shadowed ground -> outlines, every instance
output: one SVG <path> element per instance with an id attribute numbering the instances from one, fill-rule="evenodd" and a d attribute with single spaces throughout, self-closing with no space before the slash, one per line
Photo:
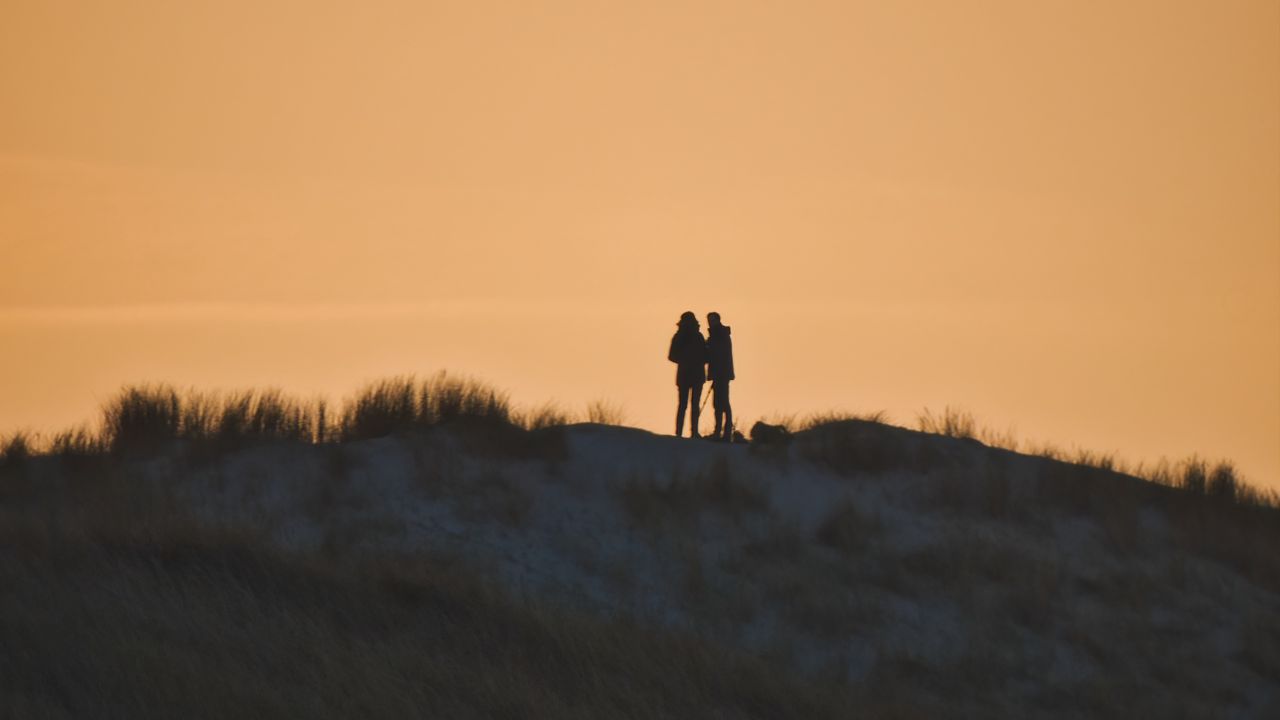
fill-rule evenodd
<path id="1" fill-rule="evenodd" d="M 0 462 L 0 692 L 7 714 L 24 717 L 316 716 L 583 717 L 1112 716 L 1270 716 L 1280 703 L 1278 519 L 1274 499 L 1238 484 L 1225 467 L 1183 462 L 1153 482 L 1093 464 L 1016 453 L 979 442 L 963 417 L 934 418 L 927 434 L 864 419 L 827 417 L 769 443 L 746 446 L 693 442 L 602 424 L 563 425 L 554 412 L 516 413 L 484 386 L 441 382 L 434 386 L 375 385 L 332 424 L 269 399 L 199 404 L 177 395 L 126 393 L 108 405 L 103 433 L 67 434 L 36 455 L 9 441 Z"/>

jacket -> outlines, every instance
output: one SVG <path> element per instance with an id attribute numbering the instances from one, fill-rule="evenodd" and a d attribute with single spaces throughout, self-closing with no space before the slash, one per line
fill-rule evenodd
<path id="1" fill-rule="evenodd" d="M 690 328 L 682 328 L 673 335 L 668 355 L 668 360 L 677 364 L 676 384 L 681 387 L 703 384 L 706 380 L 705 367 L 708 357 L 706 342 L 700 331 Z"/>
<path id="2" fill-rule="evenodd" d="M 708 354 L 708 376 L 714 382 L 731 381 L 735 379 L 731 334 L 730 326 L 719 325 L 709 327 Z"/>

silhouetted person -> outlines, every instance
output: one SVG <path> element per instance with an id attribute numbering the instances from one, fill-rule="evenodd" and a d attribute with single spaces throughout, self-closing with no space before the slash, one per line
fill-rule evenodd
<path id="1" fill-rule="evenodd" d="M 708 376 L 712 383 L 712 400 L 715 419 L 715 438 L 731 442 L 733 435 L 733 419 L 730 401 L 730 382 L 735 379 L 732 344 L 729 327 L 722 324 L 719 313 L 712 312 L 707 315 L 708 325 Z"/>
<path id="2" fill-rule="evenodd" d="M 677 364 L 676 383 L 679 394 L 676 433 L 677 437 L 682 436 L 685 411 L 689 407 L 691 424 L 691 437 L 699 437 L 698 424 L 702 389 L 706 379 L 705 366 L 708 358 L 706 342 L 700 331 L 700 327 L 695 315 L 687 310 L 680 318 L 677 331 L 672 338 L 668 358 L 672 362 Z"/>

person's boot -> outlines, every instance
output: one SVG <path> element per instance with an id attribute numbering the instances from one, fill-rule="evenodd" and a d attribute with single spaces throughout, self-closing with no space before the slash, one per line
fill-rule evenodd
<path id="1" fill-rule="evenodd" d="M 691 412 L 691 438 L 700 438 L 701 436 L 698 430 L 699 411 L 695 403 Z"/>

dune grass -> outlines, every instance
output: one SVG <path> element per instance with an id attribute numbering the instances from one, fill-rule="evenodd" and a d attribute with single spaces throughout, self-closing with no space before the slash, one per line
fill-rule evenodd
<path id="1" fill-rule="evenodd" d="M 18 463 L 31 456 L 36 451 L 35 441 L 27 431 L 16 431 L 6 436 L 0 437 L 0 464 Z"/>
<path id="2" fill-rule="evenodd" d="M 43 469 L 57 464 L 16 461 L 0 469 L 0 716 L 39 718 L 90 717 L 288 717 L 625 718 L 672 717 L 840 718 L 858 700 L 850 687 L 798 675 L 697 633 L 638 624 L 628 618 L 590 615 L 510 594 L 465 561 L 430 550 L 359 554 L 275 549 L 267 528 L 253 524 L 214 524 L 168 494 L 168 483 L 145 480 L 146 459 L 106 452 L 103 467 L 49 484 Z M 459 516 L 519 528 L 526 517 L 528 498 L 496 474 L 466 488 Z M 694 480 L 700 501 L 731 509 L 741 500 L 723 469 Z M 306 451 L 310 454 L 343 451 L 335 445 Z M 319 511 L 330 521 L 336 512 L 330 506 Z"/>
<path id="3" fill-rule="evenodd" d="M 806 521 L 778 521 L 793 470 L 731 448 L 714 448 L 700 465 L 652 475 L 593 476 L 623 523 L 643 529 L 648 548 L 665 561 L 693 628 L 557 609 L 510 585 L 518 600 L 476 578 L 488 563 L 403 550 L 346 551 L 376 535 L 354 493 L 367 469 L 358 457 L 409 452 L 413 480 L 467 524 L 466 543 L 484 529 L 536 538 L 550 506 L 525 464 L 484 463 L 506 457 L 563 458 L 566 413 L 551 405 L 522 411 L 483 384 L 438 375 L 426 381 L 400 377 L 371 384 L 332 411 L 320 403 L 295 403 L 277 393 L 194 393 L 153 386 L 108 402 L 113 431 L 78 427 L 45 440 L 18 432 L 0 441 L 0 696 L 0 715 L 27 717 L 110 716 L 776 717 L 1003 715 L 979 704 L 1005 695 L 1010 683 L 1041 683 L 1049 667 L 1023 663 L 1025 634 L 1055 637 L 1120 681 L 1103 689 L 1115 694 L 1201 682 L 1194 663 L 1165 657 L 1169 647 L 1189 657 L 1204 645 L 1172 642 L 1142 619 L 1185 596 L 1199 603 L 1219 590 L 1205 557 L 1268 590 L 1280 591 L 1280 513 L 1225 464 L 1196 459 L 1153 466 L 1140 478 L 1110 455 L 1021 456 L 980 442 L 954 441 L 888 425 L 885 416 L 830 413 L 806 419 L 785 456 L 832 471 L 841 491 Z M 205 444 L 217 453 L 260 440 L 287 446 L 227 457 L 301 457 L 277 475 L 303 479 L 303 511 L 325 534 L 317 549 L 285 554 L 272 549 L 270 524 L 251 520 L 252 531 L 202 528 L 191 507 L 165 495 L 169 459 L 219 482 L 217 464 L 193 466 L 164 449 L 169 442 Z M 913 617 L 933 604 L 968 617 L 960 655 L 934 654 L 884 628 L 902 628 L 903 602 Z M 1205 621 L 1242 635 L 1242 662 L 1269 679 L 1280 665 L 1270 643 L 1272 612 L 1251 605 L 1240 628 L 1209 614 Z M 1077 561 L 1046 543 L 1054 524 L 1086 529 L 1106 552 Z M 778 647 L 761 647 L 753 658 L 720 644 L 756 621 L 783 623 Z M 643 563 L 620 563 L 608 581 L 643 599 L 650 579 Z M 1223 670 L 1189 696 L 1206 703 L 1234 677 Z M 809 658 L 807 648 L 841 644 L 874 651 Z M 904 545 L 901 529 L 917 522 L 940 529 Z M 1070 717 L 1074 699 L 1042 698 L 1034 702 Z M 604 564 L 609 556 L 583 541 L 578 562 Z M 710 529 L 728 544 L 711 552 L 701 543 Z M 1141 571 L 1095 570 L 1094 558 Z M 1102 689 L 1092 715 L 1110 716 Z M 909 490 L 905 506 L 888 502 L 901 486 Z M 341 443 L 398 434 L 396 442 Z M 1124 675 L 1160 672 L 1155 683 Z M 557 538 L 576 547 L 573 527 Z M 1095 604 L 1119 611 L 1095 616 Z"/>
<path id="4" fill-rule="evenodd" d="M 598 399 L 588 404 L 586 410 L 587 421 L 591 423 L 620 426 L 624 424 L 626 415 L 622 405 L 603 399 Z"/>
<path id="5" fill-rule="evenodd" d="M 574 422 L 573 416 L 557 404 L 553 402 L 549 402 L 542 405 L 516 414 L 514 420 L 517 425 L 528 430 L 539 430 L 564 426 Z"/>
<path id="6" fill-rule="evenodd" d="M 552 403 L 524 411 L 513 406 L 507 393 L 475 379 L 440 373 L 424 379 L 403 375 L 368 383 L 334 409 L 324 398 L 302 400 L 276 389 L 209 392 L 161 384 L 127 385 L 103 404 L 98 423 L 64 430 L 45 437 L 21 430 L 0 437 L 0 462 L 16 462 L 35 455 L 147 454 L 177 442 L 224 449 L 266 442 L 324 443 L 356 441 L 448 425 L 484 430 L 481 434 L 510 440 L 525 432 L 543 431 L 571 424 L 575 417 Z M 602 401 L 589 406 L 588 415 L 595 422 L 618 422 L 622 416 L 620 408 Z"/>
<path id="7" fill-rule="evenodd" d="M 168 385 L 127 386 L 104 405 L 100 432 L 95 439 L 87 429 L 81 430 L 74 442 L 89 449 L 96 444 L 113 452 L 150 452 L 176 440 L 205 441 L 233 444 L 275 441 L 313 442 L 325 439 L 326 404 L 321 400 L 305 404 L 275 389 L 223 393 L 191 391 L 182 392 Z"/>
<path id="8" fill-rule="evenodd" d="M 1028 521 L 1062 511 L 1094 520 L 1111 551 L 1122 554 L 1141 552 L 1155 540 L 1142 527 L 1141 514 L 1148 510 L 1167 520 L 1170 539 L 1184 549 L 1224 564 L 1263 586 L 1280 591 L 1280 560 L 1271 549 L 1280 546 L 1280 493 L 1247 484 L 1230 461 L 1210 461 L 1197 456 L 1145 465 L 1131 465 L 1110 454 L 1080 449 L 1070 453 L 1049 445 L 1025 447 L 1024 461 L 1033 461 L 1031 484 L 1015 482 L 1010 465 L 1020 444 L 1011 432 L 994 432 L 983 426 L 968 412 L 948 407 L 940 413 L 923 412 L 919 418 L 919 432 L 973 442 L 982 452 L 977 463 L 967 464 L 945 456 L 937 443 L 912 441 L 912 432 L 888 425 L 833 413 L 808 426 L 808 431 L 797 436 L 796 444 L 805 459 L 853 478 L 899 470 L 925 474 L 926 500 L 931 506 L 989 520 Z"/>
<path id="9" fill-rule="evenodd" d="M 336 428 L 336 436 L 343 440 L 365 439 L 462 420 L 481 421 L 499 424 L 515 424 L 518 418 L 513 412 L 509 395 L 474 379 L 440 373 L 421 381 L 409 375 L 380 380 L 367 385 L 346 402 Z"/>
<path id="10" fill-rule="evenodd" d="M 971 412 L 949 406 L 937 414 L 926 408 L 918 417 L 917 426 L 921 432 L 966 440 L 975 440 L 987 446 L 1038 457 L 1061 464 L 1099 470 L 1105 473 L 1135 478 L 1155 484 L 1182 490 L 1191 495 L 1208 497 L 1219 501 L 1248 506 L 1280 508 L 1280 493 L 1252 486 L 1241 478 L 1233 463 L 1228 460 L 1210 461 L 1195 455 L 1179 461 L 1161 460 L 1153 464 L 1131 464 L 1121 459 L 1113 452 L 1098 452 L 1083 448 L 1067 451 L 1051 444 L 1025 445 L 1018 440 L 1012 430 L 997 431 L 979 423 Z"/>
<path id="11" fill-rule="evenodd" d="M 0 463 L 14 463 L 40 453 L 78 459 L 105 454 L 144 454 L 180 440 L 216 450 L 267 442 L 323 443 L 362 440 L 450 424 L 467 430 L 473 449 L 499 450 L 508 455 L 556 459 L 564 454 L 564 442 L 556 430 L 576 421 L 573 415 L 552 402 L 529 409 L 515 408 L 507 393 L 475 379 L 442 372 L 429 377 L 398 376 L 370 382 L 334 409 L 322 398 L 301 400 L 276 389 L 211 392 L 178 389 L 164 384 L 126 386 L 103 405 L 100 422 L 64 430 L 46 438 L 21 430 L 0 438 Z M 1131 465 L 1110 454 L 1080 449 L 1070 453 L 1052 445 L 1022 445 L 1011 431 L 996 432 L 978 422 L 971 412 L 949 406 L 936 413 L 926 408 L 916 417 L 920 432 L 978 442 L 994 448 L 1033 455 L 1080 471 L 1056 470 L 1048 475 L 1075 477 L 1047 491 L 1051 494 L 1082 496 L 1099 491 L 1095 478 L 1128 477 L 1179 490 L 1214 503 L 1280 509 L 1280 493 L 1254 487 L 1242 479 L 1230 461 L 1211 462 L 1195 456 L 1176 462 Z M 806 416 L 774 418 L 774 424 L 795 432 L 804 457 L 847 474 L 880 473 L 902 468 L 925 472 L 941 461 L 934 446 L 920 442 L 910 449 L 883 411 L 864 413 L 833 411 Z M 620 406 L 601 400 L 589 404 L 584 415 L 589 422 L 619 424 L 623 416 Z"/>

